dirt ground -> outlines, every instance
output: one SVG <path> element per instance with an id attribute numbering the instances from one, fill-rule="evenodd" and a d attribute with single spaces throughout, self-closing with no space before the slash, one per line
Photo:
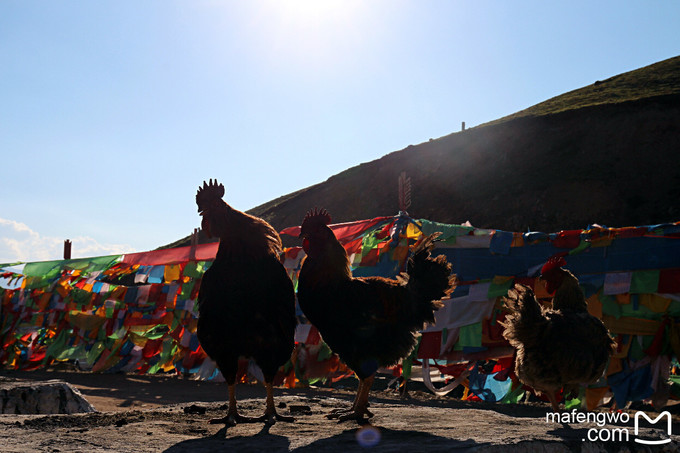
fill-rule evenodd
<path id="1" fill-rule="evenodd" d="M 372 451 L 380 452 L 425 451 L 487 452 L 644 451 L 680 451 L 680 436 L 671 434 L 669 443 L 659 446 L 640 445 L 636 440 L 660 440 L 667 437 L 662 423 L 641 428 L 637 436 L 634 432 L 633 416 L 627 424 L 598 426 L 594 423 L 554 423 L 546 421 L 547 404 L 510 404 L 473 403 L 450 397 L 439 398 L 416 387 L 409 392 L 409 398 L 403 399 L 393 390 L 373 387 L 370 409 L 375 413 L 370 425 L 361 426 L 354 422 L 339 422 L 325 418 L 332 408 L 350 405 L 354 395 L 352 388 L 276 389 L 275 397 L 281 413 L 294 415 L 294 423 L 279 422 L 270 426 L 263 423 L 243 424 L 232 427 L 208 424 L 209 419 L 223 416 L 226 409 L 226 384 L 185 379 L 174 376 L 149 376 L 114 374 L 98 374 L 69 371 L 0 371 L 2 379 L 39 382 L 56 379 L 70 383 L 97 409 L 96 413 L 72 415 L 0 415 L 0 452 L 218 452 L 222 451 L 259 452 L 317 451 L 321 452 Z M 244 384 L 237 389 L 240 411 L 246 415 L 260 415 L 264 410 L 264 387 Z M 680 417 L 673 415 L 672 433 L 680 433 Z"/>

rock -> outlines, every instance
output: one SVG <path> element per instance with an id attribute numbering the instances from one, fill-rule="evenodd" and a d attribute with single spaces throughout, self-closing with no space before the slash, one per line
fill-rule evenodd
<path id="1" fill-rule="evenodd" d="M 195 404 L 194 404 L 184 408 L 183 410 L 185 414 L 195 414 L 202 415 L 206 413 L 206 408 Z"/>
<path id="2" fill-rule="evenodd" d="M 95 408 L 87 401 L 77 389 L 64 381 L 53 380 L 37 383 L 22 381 L 0 381 L 0 414 L 68 414 L 96 412 Z"/>
<path id="3" fill-rule="evenodd" d="M 129 423 L 126 418 L 123 418 L 116 420 L 114 424 L 117 427 L 121 427 L 126 425 Z"/>
<path id="4" fill-rule="evenodd" d="M 307 405 L 301 404 L 290 404 L 289 409 L 290 413 L 298 413 L 298 414 L 302 413 L 302 414 L 306 413 L 311 414 L 311 407 Z"/>

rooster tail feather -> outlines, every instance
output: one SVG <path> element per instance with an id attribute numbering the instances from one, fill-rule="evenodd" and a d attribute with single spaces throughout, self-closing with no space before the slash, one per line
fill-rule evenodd
<path id="1" fill-rule="evenodd" d="M 400 276 L 400 281 L 405 282 L 413 303 L 414 315 L 419 322 L 434 322 L 434 312 L 443 306 L 441 300 L 450 296 L 456 285 L 456 276 L 451 274 L 452 266 L 447 262 L 446 257 L 442 255 L 432 258 L 431 253 L 434 247 L 434 241 L 442 233 L 436 233 L 424 237 L 414 245 L 412 254 L 407 263 L 407 273 Z"/>
<path id="2" fill-rule="evenodd" d="M 539 340 L 537 334 L 539 330 L 539 326 L 548 322 L 544 316 L 541 306 L 537 300 L 532 289 L 527 286 L 519 284 L 515 284 L 513 288 L 508 291 L 508 296 L 504 299 L 505 305 L 509 312 L 506 316 L 505 321 L 500 323 L 504 326 L 503 336 L 514 346 L 525 345 L 529 345 Z"/>

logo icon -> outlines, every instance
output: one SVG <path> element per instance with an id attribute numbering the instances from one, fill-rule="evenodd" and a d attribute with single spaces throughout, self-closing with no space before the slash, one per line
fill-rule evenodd
<path id="1" fill-rule="evenodd" d="M 664 417 L 668 418 L 667 419 L 667 433 L 669 437 L 665 439 L 659 440 L 647 440 L 635 438 L 635 442 L 647 445 L 660 445 L 665 444 L 671 442 L 670 434 L 672 434 L 671 415 L 668 411 L 664 411 L 657 417 L 653 420 L 645 413 L 641 411 L 637 411 L 635 415 L 634 424 L 634 433 L 636 437 L 639 431 L 639 421 L 640 417 L 644 417 L 650 424 L 655 424 Z"/>

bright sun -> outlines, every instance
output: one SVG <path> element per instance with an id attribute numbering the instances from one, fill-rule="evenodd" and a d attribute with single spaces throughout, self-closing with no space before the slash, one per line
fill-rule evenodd
<path id="1" fill-rule="evenodd" d="M 328 63 L 359 43 L 361 39 L 361 30 L 367 19 L 366 10 L 367 3 L 356 0 L 268 0 L 251 3 L 257 20 L 252 24 L 251 33 L 257 33 L 258 49 L 268 55 L 268 59 L 281 63 L 296 65 L 314 63 L 323 64 Z"/>
<path id="2" fill-rule="evenodd" d="M 339 23 L 351 17 L 353 12 L 362 4 L 356 1 L 349 0 L 288 0 L 280 1 L 274 0 L 269 3 L 272 10 L 276 12 L 282 19 L 290 21 L 291 25 L 318 27 L 326 24 Z"/>

